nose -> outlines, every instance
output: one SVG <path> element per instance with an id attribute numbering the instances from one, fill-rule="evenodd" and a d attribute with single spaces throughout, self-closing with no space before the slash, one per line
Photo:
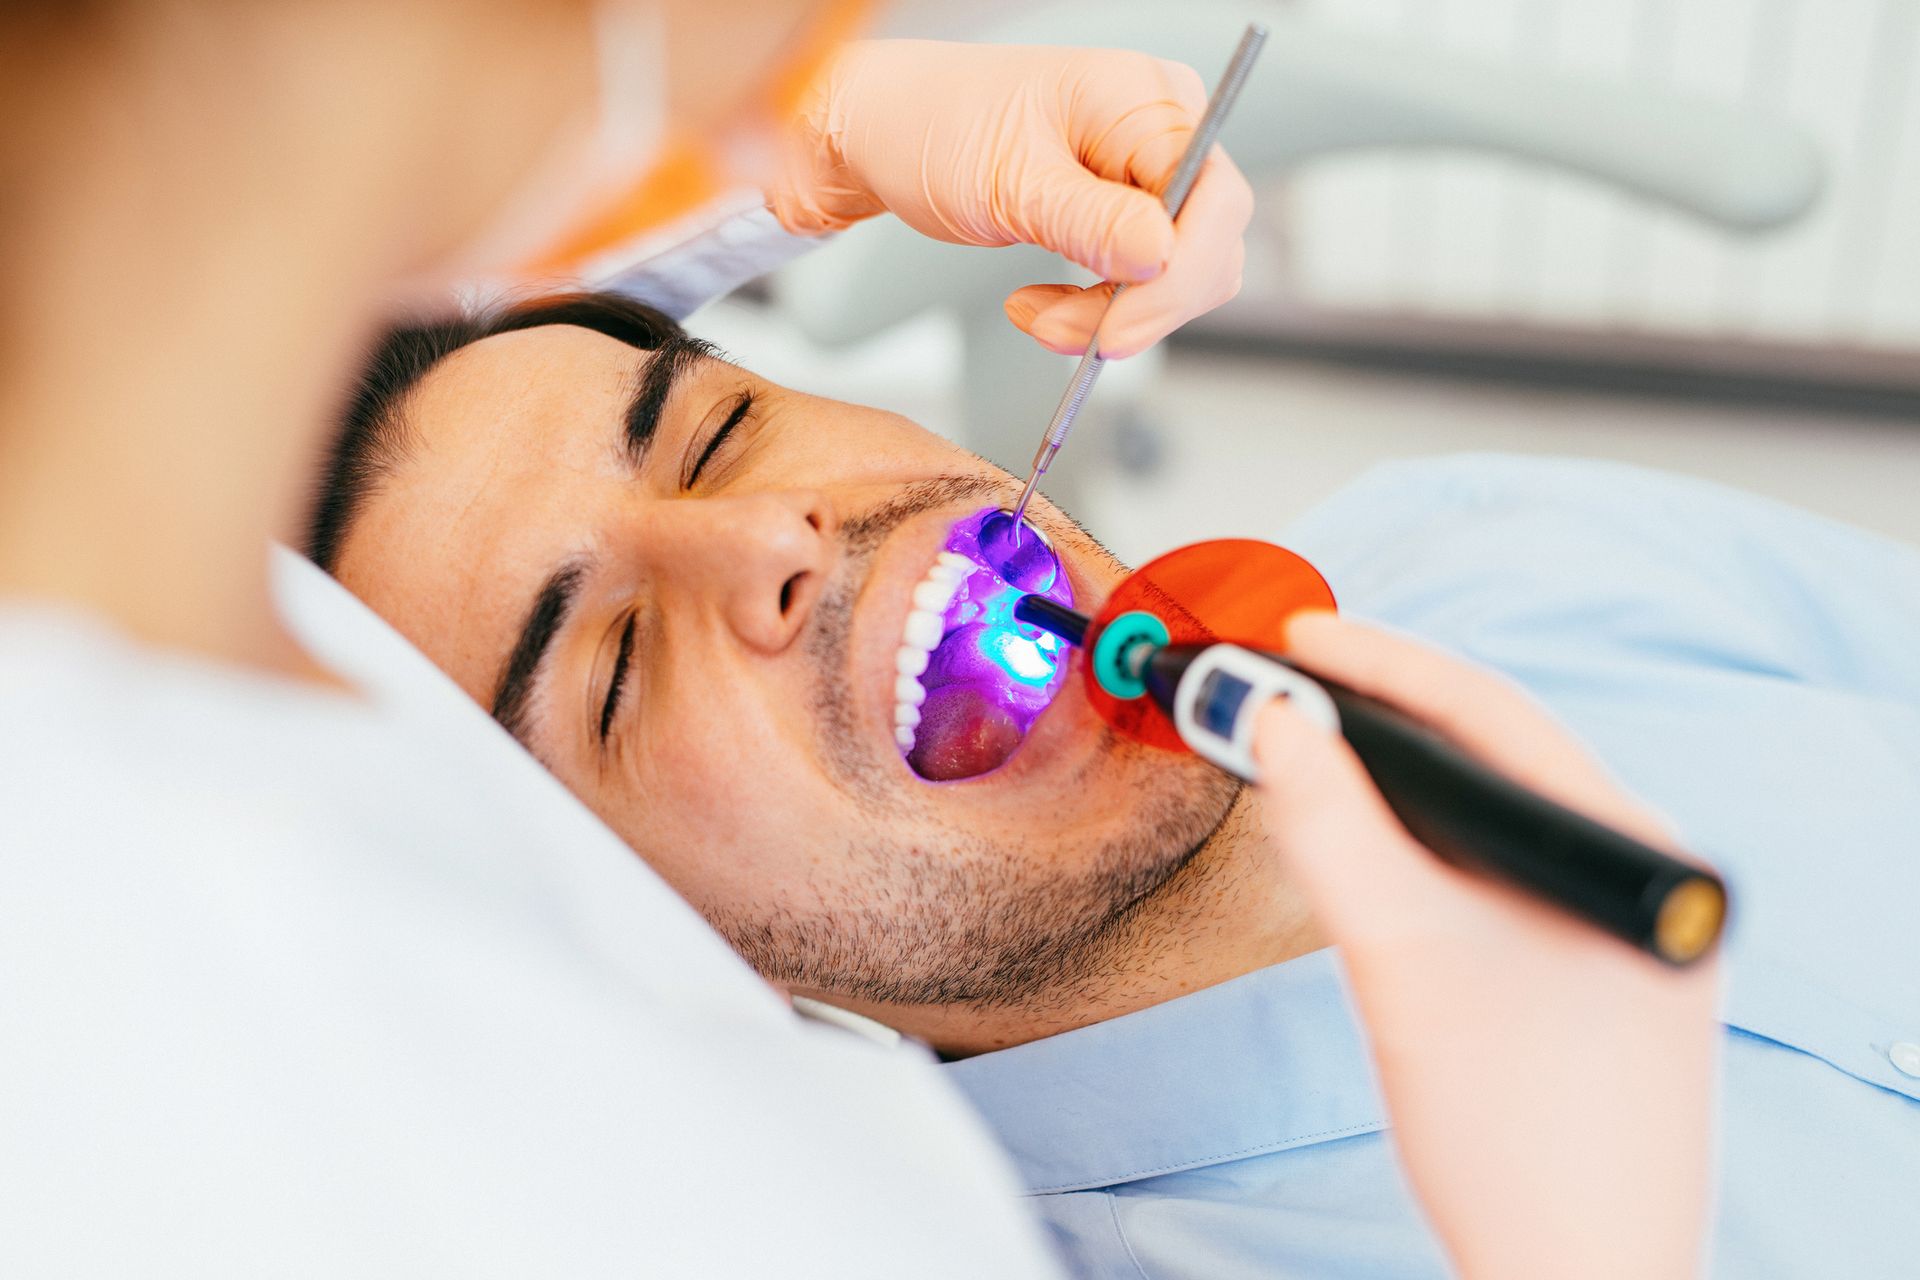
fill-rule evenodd
<path id="1" fill-rule="evenodd" d="M 675 501 L 658 506 L 640 536 L 662 608 L 670 614 L 690 606 L 717 614 L 726 627 L 748 648 L 771 655 L 785 649 L 798 636 L 830 572 L 836 552 L 837 519 L 823 495 L 812 491 L 779 492 Z"/>

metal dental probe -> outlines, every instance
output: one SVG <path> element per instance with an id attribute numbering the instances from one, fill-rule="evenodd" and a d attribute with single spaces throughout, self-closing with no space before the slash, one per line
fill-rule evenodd
<path id="1" fill-rule="evenodd" d="M 1248 25 L 1173 176 L 1162 194 L 1163 208 L 1176 220 L 1221 128 L 1267 38 L 1268 29 L 1257 23 Z M 1026 510 L 1039 480 L 1058 453 L 1106 361 L 1099 351 L 1099 334 L 1107 316 L 1128 286 L 1123 283 L 1116 285 L 1065 392 L 1045 432 L 1023 492 L 1012 514 L 1012 529 L 1016 537 Z"/>

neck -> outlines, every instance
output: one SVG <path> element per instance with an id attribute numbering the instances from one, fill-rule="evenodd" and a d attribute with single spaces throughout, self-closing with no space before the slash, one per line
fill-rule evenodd
<path id="1" fill-rule="evenodd" d="M 927 1043 L 948 1058 L 971 1056 L 1032 1041 L 1141 1010 L 1323 947 L 1328 942 L 1297 891 L 1279 870 L 1280 859 L 1257 819 L 1254 793 L 1243 789 L 1224 822 L 1197 854 L 1116 932 L 1107 959 L 1093 980 L 1078 979 L 1014 1009 L 955 1006 L 853 1006 L 856 1010 Z"/>

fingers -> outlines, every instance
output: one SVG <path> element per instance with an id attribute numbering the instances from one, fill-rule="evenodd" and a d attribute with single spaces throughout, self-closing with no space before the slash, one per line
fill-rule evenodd
<path id="1" fill-rule="evenodd" d="M 1237 295 L 1244 258 L 1243 234 L 1252 214 L 1252 189 L 1224 153 L 1214 147 L 1175 225 L 1159 200 L 1185 155 L 1206 105 L 1205 83 L 1189 66 L 1140 55 L 1091 50 L 1082 57 L 1069 132 L 1074 158 L 1066 173 L 1053 179 L 1050 201 L 1072 190 L 1052 232 L 1060 241 L 1038 240 L 1101 276 L 1104 283 L 1085 289 L 1054 285 L 1044 294 L 1021 290 L 1008 300 L 1009 319 L 1049 349 L 1062 354 L 1082 354 L 1099 326 L 1102 352 L 1113 359 L 1136 354 L 1194 317 Z M 1128 222 L 1103 225 L 1086 220 L 1113 216 L 1102 207 L 1102 195 L 1130 211 Z M 1156 217 L 1132 213 L 1140 204 L 1120 205 L 1115 190 L 1152 199 Z M 1108 316 L 1111 282 L 1132 286 Z"/>
<path id="2" fill-rule="evenodd" d="M 1033 321 L 1039 313 L 1068 298 L 1077 296 L 1088 291 L 1076 286 L 1065 284 L 1043 284 L 1026 286 L 1017 290 L 1004 301 L 1003 308 L 1009 320 L 1018 328 L 1031 334 Z"/>
<path id="3" fill-rule="evenodd" d="M 1288 657 L 1306 669 L 1398 707 L 1514 779 L 1566 805 L 1642 839 L 1664 845 L 1673 843 L 1659 822 L 1626 797 L 1585 750 L 1521 689 L 1496 675 L 1407 640 L 1341 619 L 1327 611 L 1298 614 L 1287 628 Z"/>
<path id="4" fill-rule="evenodd" d="M 1024 188 L 1017 201 L 1024 212 L 1013 226 L 1016 237 L 1052 250 L 1106 279 L 1130 282 L 1151 279 L 1162 273 L 1175 248 L 1175 227 L 1156 196 L 1146 190 L 1101 177 L 1064 155 L 1059 162 L 1024 175 Z"/>
<path id="5" fill-rule="evenodd" d="M 1079 87 L 1070 132 L 1087 168 L 1098 176 L 1162 195 L 1178 167 L 1207 108 L 1206 86 L 1197 72 L 1183 64 L 1144 55 L 1096 51 L 1089 56 Z M 1136 64 L 1122 69 L 1113 64 L 1123 59 Z"/>
<path id="6" fill-rule="evenodd" d="M 1109 303 L 1115 286 L 1103 283 L 1084 288 L 1070 285 L 1034 285 L 1018 290 L 1008 298 L 1005 307 L 1009 320 L 1055 354 L 1080 355 L 1084 352 Z"/>
<path id="7" fill-rule="evenodd" d="M 1398 822 L 1345 742 L 1280 700 L 1262 712 L 1256 728 L 1254 755 L 1261 768 L 1261 803 L 1268 832 L 1332 932 L 1343 941 L 1354 941 L 1356 930 L 1403 929 L 1405 921 L 1430 918 L 1424 907 L 1458 890 L 1451 882 L 1460 875 L 1417 847 Z"/>
<path id="8" fill-rule="evenodd" d="M 1154 280 L 1129 290 L 1115 305 L 1100 332 L 1101 349 L 1112 358 L 1124 358 L 1148 347 L 1190 320 L 1232 299 L 1240 291 L 1245 251 L 1245 233 L 1254 212 L 1252 188 L 1224 151 L 1216 147 L 1209 157 L 1175 227 L 1175 246 L 1166 270 Z"/>
<path id="9" fill-rule="evenodd" d="M 1355 971 L 1388 955 L 1436 957 L 1447 951 L 1508 949 L 1522 955 L 1537 947 L 1571 948 L 1562 955 L 1592 952 L 1604 966 L 1630 953 L 1588 926 L 1511 887 L 1448 865 L 1412 838 L 1398 820 L 1349 746 L 1282 701 L 1261 712 L 1253 751 L 1261 769 L 1260 804 L 1268 834 L 1331 937 L 1349 948 Z M 1625 830 L 1624 815 L 1638 814 L 1617 793 L 1596 812 Z"/>
<path id="10" fill-rule="evenodd" d="M 1022 289 L 1009 300 L 1009 319 L 1048 348 L 1063 354 L 1082 354 L 1098 326 L 1102 353 L 1111 358 L 1125 358 L 1146 348 L 1187 322 L 1238 295 L 1244 263 L 1244 234 L 1253 212 L 1252 189 L 1225 153 L 1216 147 L 1203 169 L 1177 223 L 1171 226 L 1172 245 L 1163 270 L 1144 283 L 1133 284 L 1107 314 L 1106 307 L 1113 289 L 1107 283 L 1088 289 L 1049 285 L 1046 295 Z M 1014 298 L 1034 307 L 1030 315 L 1015 314 Z M 1109 280 L 1129 277 L 1108 274 Z"/>

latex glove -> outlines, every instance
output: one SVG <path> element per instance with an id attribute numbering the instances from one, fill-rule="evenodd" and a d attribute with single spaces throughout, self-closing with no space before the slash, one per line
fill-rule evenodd
<path id="1" fill-rule="evenodd" d="M 873 41 L 850 44 L 814 83 L 789 138 L 784 177 L 769 193 L 769 204 L 787 230 L 814 235 L 887 210 L 930 237 L 963 245 L 1037 244 L 1061 254 L 1110 281 L 1131 283 L 1102 332 L 1102 351 L 1115 358 L 1133 354 L 1237 293 L 1244 259 L 1243 234 L 1252 214 L 1252 190 L 1222 150 L 1213 150 L 1175 227 L 1158 200 L 1205 108 L 1206 87 L 1187 66 L 1131 52 L 915 41 Z M 1111 288 L 1037 284 L 1015 292 L 1005 303 L 1010 320 L 1049 348 L 1074 355 L 1084 350 Z"/>
<path id="2" fill-rule="evenodd" d="M 1401 1158 L 1439 1236 L 1468 1277 L 1678 1277 L 1698 1274 L 1709 1193 L 1711 1121 L 1718 1037 L 1713 964 L 1675 971 L 1528 898 L 1440 863 L 1405 834 L 1347 745 L 1281 703 L 1263 713 L 1254 750 L 1262 770 L 1264 817 L 1300 885 L 1343 954 L 1358 1009 L 1368 1027 Z M 1568 806 L 1658 846 L 1673 848 L 1659 821 L 1621 792 L 1575 742 L 1517 689 L 1502 680 L 1404 640 L 1318 613 L 1298 617 L 1289 628 L 1289 656 L 1303 667 L 1400 707 L 1507 774 Z"/>

